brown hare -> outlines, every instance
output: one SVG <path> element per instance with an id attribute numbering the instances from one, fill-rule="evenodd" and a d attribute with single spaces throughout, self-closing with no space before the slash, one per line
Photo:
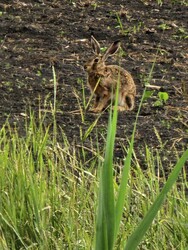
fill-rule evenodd
<path id="1" fill-rule="evenodd" d="M 94 91 L 95 97 L 95 101 L 94 105 L 92 109 L 93 112 L 100 112 L 107 107 L 110 103 L 110 101 L 115 102 L 116 90 L 119 82 L 118 110 L 122 111 L 127 110 L 133 110 L 134 106 L 136 91 L 136 87 L 133 79 L 130 73 L 121 67 L 117 65 L 106 65 L 105 62 L 109 56 L 114 55 L 118 50 L 120 46 L 120 41 L 113 42 L 104 54 L 105 55 L 101 55 L 100 50 L 100 44 L 92 35 L 91 39 L 91 43 L 94 54 L 92 58 L 85 63 L 84 67 L 87 73 L 88 77 L 88 84 L 90 89 L 93 94 Z"/>

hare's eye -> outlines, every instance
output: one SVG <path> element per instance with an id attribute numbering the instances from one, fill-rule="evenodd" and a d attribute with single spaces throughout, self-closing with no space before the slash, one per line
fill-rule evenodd
<path id="1" fill-rule="evenodd" d="M 94 61 L 96 64 L 99 60 L 99 58 L 95 58 Z"/>

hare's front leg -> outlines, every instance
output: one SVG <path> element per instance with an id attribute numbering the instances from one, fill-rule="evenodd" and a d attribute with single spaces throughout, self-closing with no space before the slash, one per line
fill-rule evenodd
<path id="1" fill-rule="evenodd" d="M 111 97 L 110 93 L 105 94 L 103 97 L 100 98 L 97 106 L 95 106 L 97 107 L 93 109 L 93 112 L 98 113 L 96 112 L 100 112 L 107 107 L 109 101 Z"/>
<path id="2" fill-rule="evenodd" d="M 98 105 L 100 100 L 100 96 L 98 95 L 95 96 L 95 101 L 92 108 L 90 108 L 90 111 L 95 112 L 94 110 L 95 110 Z"/>
<path id="3" fill-rule="evenodd" d="M 100 96 L 98 95 L 95 96 L 95 101 L 93 107 L 94 110 L 98 105 L 100 100 Z"/>

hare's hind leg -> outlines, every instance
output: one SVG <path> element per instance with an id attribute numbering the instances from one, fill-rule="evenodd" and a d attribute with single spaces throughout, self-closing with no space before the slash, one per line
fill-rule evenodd
<path id="1" fill-rule="evenodd" d="M 130 94 L 132 95 L 129 94 L 129 96 L 127 93 L 123 93 L 123 94 L 119 96 L 118 105 L 118 110 L 121 111 L 132 110 L 134 107 L 134 95 Z"/>
<path id="2" fill-rule="evenodd" d="M 124 106 L 119 106 L 117 107 L 118 111 L 126 111 L 128 109 Z"/>
<path id="3" fill-rule="evenodd" d="M 131 94 L 132 95 L 127 95 L 125 99 L 126 104 L 127 108 L 127 110 L 132 110 L 134 107 L 135 100 L 135 96 Z"/>

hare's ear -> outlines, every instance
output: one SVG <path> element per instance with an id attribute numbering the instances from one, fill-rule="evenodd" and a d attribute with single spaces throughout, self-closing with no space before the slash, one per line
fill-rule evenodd
<path id="1" fill-rule="evenodd" d="M 91 37 L 91 43 L 93 51 L 96 55 L 100 54 L 100 45 L 98 41 L 92 36 Z"/>
<path id="2" fill-rule="evenodd" d="M 118 40 L 114 42 L 113 42 L 107 50 L 104 55 L 103 58 L 104 62 L 108 57 L 109 56 L 114 55 L 118 50 L 120 47 L 120 41 Z"/>

